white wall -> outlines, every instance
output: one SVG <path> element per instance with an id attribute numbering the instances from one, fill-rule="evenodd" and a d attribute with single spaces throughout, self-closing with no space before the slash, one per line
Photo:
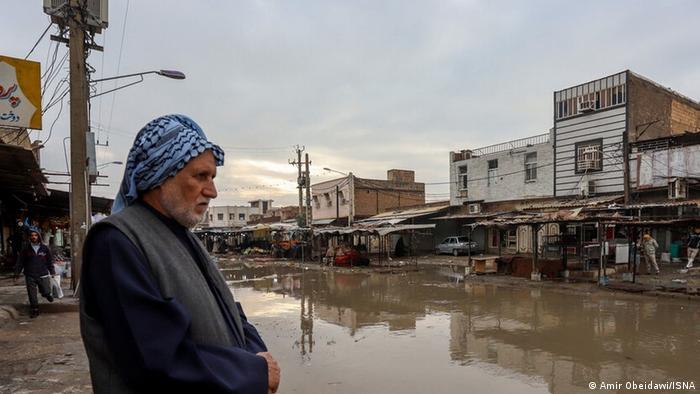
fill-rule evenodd
<path id="1" fill-rule="evenodd" d="M 475 158 L 450 163 L 450 205 L 461 205 L 467 201 L 483 200 L 487 202 L 502 201 L 552 196 L 553 190 L 553 151 L 550 143 L 544 143 L 528 147 L 485 155 Z M 537 152 L 537 179 L 528 181 L 525 180 L 525 158 L 527 153 Z M 465 165 L 468 169 L 468 179 L 467 197 L 461 196 L 462 182 L 459 178 L 459 167 Z M 498 175 L 490 186 L 488 180 L 488 160 L 498 159 Z"/>
<path id="2" fill-rule="evenodd" d="M 626 107 L 622 106 L 599 111 L 555 122 L 555 190 L 556 196 L 577 196 L 580 192 L 581 183 L 587 181 L 596 181 L 596 193 L 624 192 L 624 160 L 622 147 L 623 135 L 626 130 Z M 602 138 L 603 152 L 603 170 L 586 174 L 575 173 L 575 143 Z"/>

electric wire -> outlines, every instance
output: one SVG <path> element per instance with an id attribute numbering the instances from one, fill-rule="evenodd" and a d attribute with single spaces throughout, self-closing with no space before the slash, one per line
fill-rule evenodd
<path id="1" fill-rule="evenodd" d="M 33 52 L 38 45 L 52 26 L 52 22 L 49 22 L 49 24 L 43 32 L 39 38 L 35 43 L 31 49 L 27 54 L 24 59 L 26 60 Z"/>
<path id="2" fill-rule="evenodd" d="M 127 22 L 128 18 L 128 13 L 130 4 L 130 0 L 127 0 L 126 5 L 123 23 L 122 29 L 122 33 L 118 58 L 117 66 L 116 75 L 119 75 L 123 52 Z M 113 118 L 113 114 L 116 98 L 116 92 L 113 92 L 109 118 L 108 122 L 108 126 L 107 131 L 111 128 Z M 107 132 L 106 140 L 108 145 L 109 137 L 109 132 Z M 116 79 L 114 82 L 114 88 L 118 87 Z"/>

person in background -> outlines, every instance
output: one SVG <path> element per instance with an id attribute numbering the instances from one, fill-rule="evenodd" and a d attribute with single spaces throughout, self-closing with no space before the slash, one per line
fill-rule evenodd
<path id="1" fill-rule="evenodd" d="M 37 288 L 42 296 L 46 298 L 49 302 L 53 302 L 49 274 L 53 276 L 55 272 L 52 255 L 48 247 L 41 242 L 40 231 L 35 227 L 29 227 L 29 244 L 22 249 L 18 256 L 15 268 L 15 281 L 19 279 L 19 274 L 23 272 L 25 276 L 26 285 L 30 306 L 30 318 L 36 318 L 39 314 Z"/>
<path id="2" fill-rule="evenodd" d="M 641 249 L 644 253 L 647 271 L 647 272 L 651 273 L 651 269 L 653 265 L 654 272 L 658 275 L 660 271 L 656 259 L 656 252 L 659 246 L 657 242 L 649 233 L 645 233 L 641 241 Z"/>
<path id="3" fill-rule="evenodd" d="M 695 227 L 693 232 L 689 235 L 687 248 L 688 260 L 686 267 L 688 269 L 693 267 L 694 260 L 697 256 L 700 249 L 700 227 Z"/>

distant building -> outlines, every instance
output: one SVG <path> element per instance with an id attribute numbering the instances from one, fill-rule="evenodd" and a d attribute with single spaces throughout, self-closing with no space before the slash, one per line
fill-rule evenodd
<path id="1" fill-rule="evenodd" d="M 261 215 L 266 213 L 272 206 L 272 200 L 255 200 L 249 202 L 251 206 L 215 206 L 209 207 L 205 215 L 204 221 L 199 225 L 203 228 L 239 228 L 245 226 L 251 218 L 251 215 Z"/>
<path id="2" fill-rule="evenodd" d="M 284 207 L 279 207 L 271 208 L 264 214 L 251 214 L 249 219 L 248 224 L 269 223 L 274 223 L 295 221 L 299 213 L 299 206 L 286 206 Z"/>
<path id="3" fill-rule="evenodd" d="M 349 219 L 356 220 L 369 217 L 390 209 L 425 204 L 425 183 L 415 182 L 415 171 L 393 169 L 387 171 L 387 180 L 381 180 L 360 178 L 350 174 L 346 177 L 319 183 L 311 186 L 313 223 L 319 225 L 334 222 L 338 224 L 347 224 Z"/>
<path id="4" fill-rule="evenodd" d="M 548 197 L 552 196 L 553 154 L 550 133 L 497 144 L 478 149 L 450 152 L 450 204 L 454 206 L 484 202 L 504 201 Z M 472 210 L 478 212 L 478 205 L 474 205 Z"/>

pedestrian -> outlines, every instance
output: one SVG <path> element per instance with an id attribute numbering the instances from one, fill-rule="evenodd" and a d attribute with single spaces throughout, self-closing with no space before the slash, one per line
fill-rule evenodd
<path id="1" fill-rule="evenodd" d="M 223 166 L 224 154 L 220 147 L 209 142 L 201 128 L 191 119 L 182 115 L 167 115 L 151 121 L 140 130 L 129 152 L 124 177 L 111 214 L 91 228 L 85 242 L 80 301 L 81 333 L 89 361 L 93 390 L 97 393 L 169 392 L 236 393 L 275 393 L 281 377 L 279 367 L 256 330 L 247 320 L 242 308 L 235 300 L 222 275 L 201 243 L 190 230 L 202 220 L 211 199 L 217 196 L 214 180 L 217 166 Z"/>
<path id="2" fill-rule="evenodd" d="M 647 271 L 650 273 L 653 265 L 654 273 L 658 275 L 660 271 L 656 259 L 656 251 L 659 246 L 656 240 L 649 234 L 645 233 L 641 242 L 642 251 L 644 253 Z"/>
<path id="3" fill-rule="evenodd" d="M 693 232 L 689 235 L 687 248 L 688 260 L 686 267 L 688 269 L 692 268 L 694 260 L 697 256 L 700 249 L 700 227 L 695 227 Z"/>
<path id="4" fill-rule="evenodd" d="M 54 302 L 51 293 L 50 275 L 55 275 L 54 262 L 49 248 L 41 242 L 41 238 L 40 231 L 35 227 L 29 227 L 29 242 L 20 252 L 18 256 L 15 268 L 15 281 L 19 280 L 19 273 L 24 273 L 30 308 L 30 318 L 36 318 L 39 314 L 37 291 L 50 302 Z"/>

